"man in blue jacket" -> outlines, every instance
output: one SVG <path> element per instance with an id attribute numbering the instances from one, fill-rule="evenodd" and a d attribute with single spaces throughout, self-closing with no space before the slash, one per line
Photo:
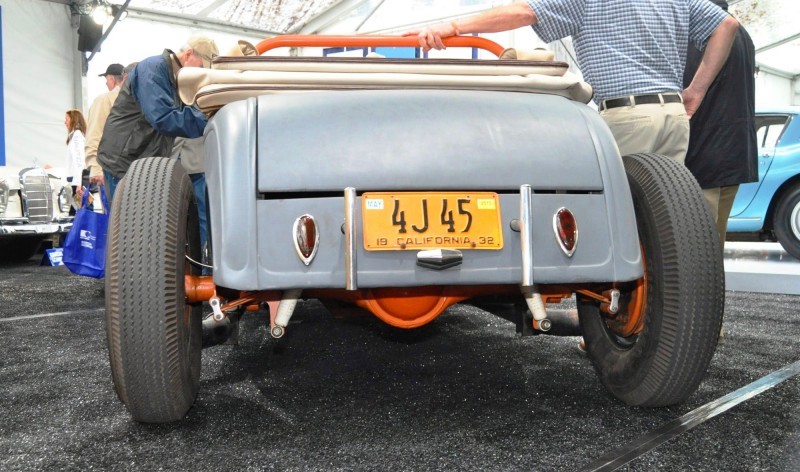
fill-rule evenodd
<path id="1" fill-rule="evenodd" d="M 210 67 L 211 60 L 219 53 L 214 40 L 200 36 L 195 36 L 190 38 L 177 54 L 166 48 L 161 55 L 147 58 L 139 62 L 127 78 L 109 114 L 98 149 L 97 159 L 103 169 L 109 200 L 113 197 L 118 182 L 122 179 L 134 160 L 145 157 L 170 155 L 175 137 L 196 138 L 202 136 L 207 122 L 206 116 L 196 108 L 184 105 L 179 99 L 176 80 L 178 72 L 182 67 Z"/>

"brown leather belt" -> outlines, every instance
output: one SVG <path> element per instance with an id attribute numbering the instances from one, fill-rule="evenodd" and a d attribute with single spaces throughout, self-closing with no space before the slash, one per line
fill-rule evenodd
<path id="1" fill-rule="evenodd" d="M 676 103 L 682 102 L 682 97 L 677 93 L 662 93 L 660 94 L 654 94 L 634 95 L 620 98 L 604 100 L 601 104 L 601 109 L 605 110 L 625 106 L 631 106 L 647 104 Z"/>

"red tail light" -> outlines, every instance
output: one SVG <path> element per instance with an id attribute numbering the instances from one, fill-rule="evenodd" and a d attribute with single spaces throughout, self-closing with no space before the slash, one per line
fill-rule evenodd
<path id="1" fill-rule="evenodd" d="M 316 221 L 311 215 L 305 214 L 296 219 L 293 226 L 294 244 L 297 254 L 306 266 L 310 264 L 317 252 L 319 240 L 319 233 Z"/>
<path id="2" fill-rule="evenodd" d="M 556 238 L 562 250 L 568 257 L 572 256 L 576 248 L 578 240 L 578 229 L 576 220 L 574 215 L 569 209 L 562 207 L 554 214 L 553 225 Z"/>

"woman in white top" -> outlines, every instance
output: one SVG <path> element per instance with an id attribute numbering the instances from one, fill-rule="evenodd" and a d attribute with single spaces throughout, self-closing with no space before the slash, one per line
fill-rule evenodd
<path id="1" fill-rule="evenodd" d="M 82 176 L 85 160 L 85 142 L 86 122 L 82 112 L 76 109 L 71 109 L 66 112 L 65 119 L 65 124 L 68 134 L 66 142 L 68 147 L 68 151 L 65 160 L 65 179 L 72 187 L 74 197 L 76 189 L 82 185 Z"/>

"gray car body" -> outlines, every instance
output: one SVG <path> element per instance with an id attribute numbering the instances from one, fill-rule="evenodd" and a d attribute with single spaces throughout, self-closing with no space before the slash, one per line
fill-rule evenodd
<path id="1" fill-rule="evenodd" d="M 345 287 L 344 188 L 351 187 L 361 191 L 491 191 L 499 194 L 504 244 L 503 250 L 465 250 L 462 264 L 441 271 L 417 266 L 416 251 L 366 251 L 359 233 L 356 246 L 358 288 L 446 285 L 520 284 L 523 276 L 520 233 L 512 229 L 512 221 L 520 217 L 520 185 L 532 186 L 533 281 L 540 284 L 632 281 L 642 276 L 643 271 L 633 206 L 625 170 L 612 135 L 598 114 L 586 105 L 559 96 L 533 93 L 463 90 L 356 90 L 272 93 L 230 103 L 219 110 L 206 127 L 206 168 L 213 247 L 214 282 L 219 286 L 240 290 Z M 319 248 L 315 260 L 307 267 L 294 251 L 293 223 L 303 214 L 313 215 L 319 226 Z M 575 253 L 570 258 L 560 249 L 553 227 L 554 213 L 563 206 L 574 212 L 580 235 Z M 361 230 L 360 196 L 356 205 L 356 228 Z"/>

